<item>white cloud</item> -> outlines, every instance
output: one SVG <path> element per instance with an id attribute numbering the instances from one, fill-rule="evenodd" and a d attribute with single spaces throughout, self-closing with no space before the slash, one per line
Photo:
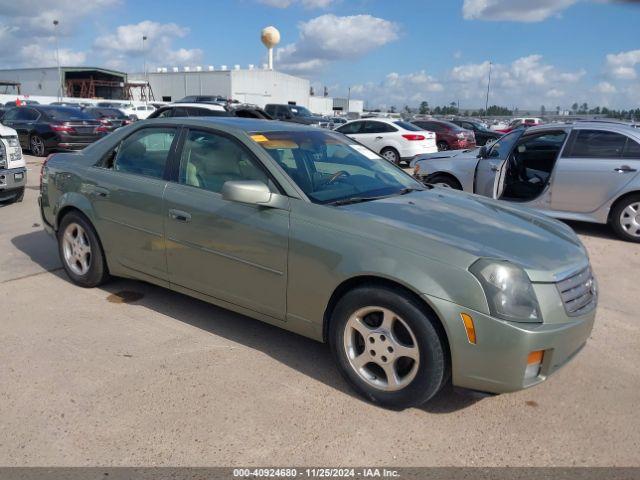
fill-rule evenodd
<path id="1" fill-rule="evenodd" d="M 640 49 L 612 54 L 608 54 L 606 57 L 606 66 L 608 74 L 615 78 L 623 80 L 632 80 L 637 78 L 636 65 L 640 64 Z"/>
<path id="2" fill-rule="evenodd" d="M 609 82 L 604 81 L 599 83 L 598 83 L 594 89 L 595 92 L 606 94 L 612 94 L 617 92 L 617 88 Z"/>
<path id="3" fill-rule="evenodd" d="M 59 0 L 43 5 L 43 1 L 33 0 L 0 0 L 0 41 L 2 45 L 0 52 L 0 62 L 5 67 L 21 67 L 49 65 L 56 64 L 54 47 L 57 36 L 61 43 L 60 60 L 63 65 L 80 64 L 86 62 L 87 52 L 74 50 L 64 47 L 64 40 L 76 34 L 79 25 L 85 19 L 119 3 L 119 0 L 97 0 L 81 2 L 74 0 Z M 54 27 L 53 20 L 58 20 L 59 24 Z"/>
<path id="4" fill-rule="evenodd" d="M 142 59 L 145 53 L 149 64 L 181 65 L 196 63 L 202 59 L 202 49 L 187 49 L 183 48 L 173 49 L 174 40 L 185 37 L 189 33 L 189 29 L 173 23 L 162 24 L 154 21 L 145 20 L 139 23 L 119 26 L 114 33 L 98 36 L 94 42 L 94 47 L 101 53 L 112 68 L 123 68 L 134 58 Z M 147 37 L 143 50 L 143 36 Z"/>
<path id="5" fill-rule="evenodd" d="M 295 4 L 299 4 L 308 9 L 324 9 L 328 8 L 339 0 L 257 0 L 261 3 L 272 7 L 284 9 L 289 7 Z"/>
<path id="6" fill-rule="evenodd" d="M 371 51 L 397 39 L 398 35 L 398 27 L 395 23 L 369 15 L 339 16 L 331 14 L 326 14 L 299 24 L 300 36 L 296 42 L 276 50 L 277 69 L 300 73 L 316 71 L 333 61 L 360 58 Z"/>
<path id="7" fill-rule="evenodd" d="M 406 74 L 400 74 L 393 72 L 386 75 L 384 79 L 378 83 L 370 82 L 352 86 L 351 91 L 352 95 L 360 96 L 366 99 L 370 104 L 384 108 L 390 107 L 392 105 L 396 106 L 398 109 L 405 105 L 418 105 L 421 101 L 433 99 L 434 95 L 439 95 L 444 92 L 445 88 L 437 79 L 430 75 L 424 70 Z"/>
<path id="8" fill-rule="evenodd" d="M 537 22 L 558 14 L 565 9 L 577 2 L 579 0 L 464 0 L 462 11 L 464 19 L 475 20 L 510 21 L 529 22 Z"/>

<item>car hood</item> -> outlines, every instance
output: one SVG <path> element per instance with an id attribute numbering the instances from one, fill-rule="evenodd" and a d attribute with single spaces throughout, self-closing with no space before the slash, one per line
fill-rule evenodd
<path id="1" fill-rule="evenodd" d="M 478 154 L 479 148 L 472 149 L 450 150 L 441 151 L 428 154 L 422 154 L 415 157 L 412 161 L 410 166 L 415 166 L 415 162 L 422 160 L 429 160 L 447 158 L 461 157 L 470 158 L 476 158 Z"/>
<path id="2" fill-rule="evenodd" d="M 533 282 L 555 282 L 566 277 L 570 273 L 588 266 L 588 257 L 585 249 L 571 228 L 558 221 L 521 207 L 516 207 L 479 196 L 442 188 L 434 188 L 405 195 L 386 198 L 345 206 L 353 213 L 377 222 L 393 229 L 394 245 L 414 251 L 466 268 L 479 258 L 492 258 L 509 261 L 524 268 Z"/>
<path id="3" fill-rule="evenodd" d="M 5 126 L 0 122 L 0 136 L 4 137 L 9 136 L 17 136 L 17 131 L 12 128 Z"/>

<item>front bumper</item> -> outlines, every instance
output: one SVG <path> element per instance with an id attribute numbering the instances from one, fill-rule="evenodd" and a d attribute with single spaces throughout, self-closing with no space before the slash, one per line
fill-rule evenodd
<path id="1" fill-rule="evenodd" d="M 19 167 L 21 168 L 7 169 L 0 169 L 0 191 L 18 189 L 23 188 L 26 184 L 27 175 L 27 171 L 25 167 Z"/>
<path id="2" fill-rule="evenodd" d="M 428 300 L 444 323 L 450 345 L 452 365 L 452 380 L 454 385 L 465 388 L 494 393 L 512 392 L 533 386 L 543 381 L 571 360 L 585 344 L 592 330 L 595 316 L 595 309 L 580 317 L 570 317 L 560 318 L 558 323 L 517 323 L 504 321 L 441 299 L 428 296 Z M 544 350 L 544 358 L 538 375 L 532 378 L 524 379 L 528 356 L 531 352 Z M 470 314 L 473 319 L 477 341 L 476 345 L 469 343 L 460 313 Z"/>

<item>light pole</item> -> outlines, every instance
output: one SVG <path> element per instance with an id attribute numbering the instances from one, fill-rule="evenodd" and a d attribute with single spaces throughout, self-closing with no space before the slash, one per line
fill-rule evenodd
<path id="1" fill-rule="evenodd" d="M 143 61 L 143 72 L 146 85 L 142 88 L 146 89 L 148 86 L 149 80 L 148 82 L 147 67 L 146 56 L 145 41 L 147 40 L 147 36 L 143 34 L 142 39 Z M 147 103 L 147 98 L 146 91 L 144 96 L 145 100 L 145 103 Z"/>
<path id="2" fill-rule="evenodd" d="M 487 90 L 485 108 L 485 116 L 487 115 L 488 109 L 489 96 L 491 77 L 491 70 L 492 64 L 493 63 L 489 62 L 489 68 L 488 79 Z"/>
<path id="3" fill-rule="evenodd" d="M 54 33 L 56 52 L 56 57 L 58 72 L 58 101 L 62 101 L 63 86 L 61 70 L 59 52 L 58 40 L 57 27 L 59 24 L 59 20 L 53 20 L 54 29 Z"/>

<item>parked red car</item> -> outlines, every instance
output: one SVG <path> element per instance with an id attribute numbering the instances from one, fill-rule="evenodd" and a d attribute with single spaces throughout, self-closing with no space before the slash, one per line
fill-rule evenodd
<path id="1" fill-rule="evenodd" d="M 448 150 L 468 149 L 476 147 L 476 142 L 474 132 L 462 128 L 450 122 L 438 120 L 417 120 L 412 123 L 422 129 L 436 133 L 436 143 L 439 151 Z"/>

